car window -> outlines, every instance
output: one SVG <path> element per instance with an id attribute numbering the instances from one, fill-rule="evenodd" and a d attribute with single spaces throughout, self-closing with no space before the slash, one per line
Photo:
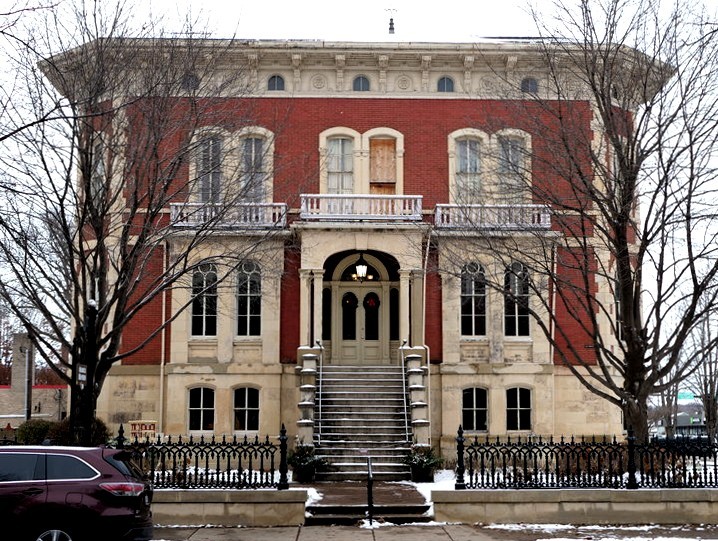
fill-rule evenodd
<path id="1" fill-rule="evenodd" d="M 29 453 L 2 453 L 0 456 L 0 482 L 11 481 L 26 481 L 40 479 L 42 475 L 36 475 L 39 466 L 38 459 L 40 455 Z"/>
<path id="2" fill-rule="evenodd" d="M 47 480 L 74 479 L 91 479 L 96 477 L 100 474 L 96 470 L 76 457 L 64 455 L 56 455 L 48 454 L 47 459 Z"/>
<path id="3" fill-rule="evenodd" d="M 104 457 L 106 461 L 115 467 L 119 471 L 125 475 L 141 479 L 144 478 L 144 474 L 141 468 L 133 459 L 130 453 L 121 451 Z"/>

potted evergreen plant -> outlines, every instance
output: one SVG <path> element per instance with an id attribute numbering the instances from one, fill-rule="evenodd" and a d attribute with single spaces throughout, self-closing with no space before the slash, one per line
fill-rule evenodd
<path id="1" fill-rule="evenodd" d="M 433 477 L 435 470 L 443 465 L 443 459 L 437 455 L 433 448 L 429 446 L 414 445 L 409 453 L 404 458 L 404 463 L 410 466 L 411 470 L 411 479 L 415 482 L 433 482 Z"/>
<path id="2" fill-rule="evenodd" d="M 310 483 L 314 481 L 316 475 L 316 471 L 326 466 L 327 464 L 326 460 L 316 455 L 314 447 L 310 445 L 305 445 L 299 444 L 289 454 L 287 459 L 288 465 L 292 467 L 293 475 L 293 481 L 300 483 Z"/>

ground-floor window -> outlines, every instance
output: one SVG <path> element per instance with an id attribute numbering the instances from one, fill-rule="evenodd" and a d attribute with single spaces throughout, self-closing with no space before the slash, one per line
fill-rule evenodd
<path id="1" fill-rule="evenodd" d="M 234 431 L 255 431 L 259 430 L 259 390 L 255 388 L 245 387 L 241 387 L 234 390 Z"/>
<path id="2" fill-rule="evenodd" d="M 488 403 L 487 390 L 482 388 L 469 388 L 463 390 L 462 403 L 462 421 L 463 429 L 469 431 L 487 431 L 488 413 Z"/>
<path id="3" fill-rule="evenodd" d="M 507 431 L 516 430 L 531 430 L 531 389 L 520 387 L 508 388 L 506 394 L 506 400 L 507 408 L 506 412 L 507 426 Z"/>
<path id="4" fill-rule="evenodd" d="M 215 394 L 213 389 L 205 387 L 198 387 L 189 390 L 189 430 L 194 431 L 209 431 L 214 429 L 214 408 Z"/>

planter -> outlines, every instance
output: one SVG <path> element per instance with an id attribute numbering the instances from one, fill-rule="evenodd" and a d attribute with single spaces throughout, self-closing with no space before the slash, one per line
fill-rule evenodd
<path id="1" fill-rule="evenodd" d="M 434 468 L 428 468 L 420 466 L 411 465 L 411 480 L 414 482 L 433 482 L 434 478 Z"/>

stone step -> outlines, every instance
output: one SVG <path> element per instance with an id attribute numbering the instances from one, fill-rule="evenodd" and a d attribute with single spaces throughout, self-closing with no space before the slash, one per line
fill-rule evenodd
<path id="1" fill-rule="evenodd" d="M 366 481 L 368 475 L 367 471 L 337 472 L 318 472 L 316 474 L 316 481 L 336 481 L 340 482 L 353 481 Z M 374 472 L 374 477 L 375 481 L 395 481 L 408 480 L 412 477 L 410 471 L 407 467 L 406 471 L 398 471 Z"/>

